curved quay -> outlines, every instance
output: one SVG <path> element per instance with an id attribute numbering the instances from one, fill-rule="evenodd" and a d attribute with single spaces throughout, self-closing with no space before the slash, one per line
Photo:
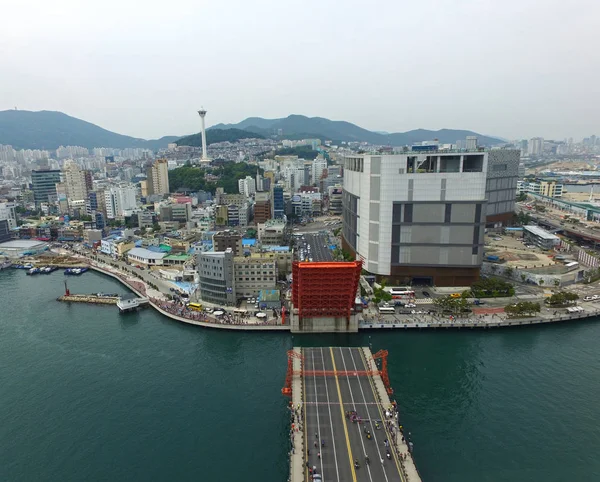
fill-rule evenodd
<path id="1" fill-rule="evenodd" d="M 254 325 L 238 324 L 230 324 L 214 322 L 208 322 L 186 318 L 169 312 L 163 309 L 157 304 L 157 300 L 149 297 L 149 305 L 163 315 L 176 321 L 188 324 L 209 328 L 218 329 L 252 331 L 290 331 L 290 325 L 274 325 L 260 324 Z M 140 297 L 145 297 L 147 296 L 118 275 L 112 272 L 99 267 L 92 263 L 88 263 L 89 267 L 95 271 L 111 277 L 117 280 Z"/>
<path id="2" fill-rule="evenodd" d="M 359 330 L 392 329 L 390 330 L 423 329 L 482 329 L 537 325 L 579 320 L 583 320 L 600 316 L 600 310 L 568 314 L 562 314 L 557 316 L 513 319 L 506 319 L 499 321 L 475 322 L 477 321 L 433 322 L 420 322 L 413 319 L 402 323 L 363 319 L 358 326 Z M 156 299 L 149 298 L 149 305 L 163 315 L 176 321 L 206 328 L 243 331 L 290 331 L 290 325 L 272 324 L 233 324 L 195 320 L 177 315 L 161 308 Z M 88 260 L 87 265 L 93 270 L 114 278 L 141 297 L 147 296 L 143 293 L 125 279 L 115 273 L 98 266 Z M 140 280 L 140 284 L 146 284 Z"/>

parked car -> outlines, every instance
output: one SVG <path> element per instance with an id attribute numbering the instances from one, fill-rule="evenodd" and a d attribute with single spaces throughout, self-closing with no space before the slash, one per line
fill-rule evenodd
<path id="1" fill-rule="evenodd" d="M 426 291 L 423 291 L 422 293 L 424 297 L 429 298 L 431 297 L 430 293 Z"/>
<path id="2" fill-rule="evenodd" d="M 417 306 L 416 304 L 412 303 L 408 303 L 404 306 L 407 308 L 416 308 Z"/>

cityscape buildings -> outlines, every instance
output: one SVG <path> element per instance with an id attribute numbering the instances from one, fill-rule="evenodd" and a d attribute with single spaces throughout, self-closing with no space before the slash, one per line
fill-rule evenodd
<path id="1" fill-rule="evenodd" d="M 57 169 L 41 169 L 37 170 L 33 170 L 31 174 L 33 194 L 35 203 L 39 206 L 42 203 L 52 202 L 56 200 L 57 196 L 56 184 L 61 181 L 61 171 Z"/>

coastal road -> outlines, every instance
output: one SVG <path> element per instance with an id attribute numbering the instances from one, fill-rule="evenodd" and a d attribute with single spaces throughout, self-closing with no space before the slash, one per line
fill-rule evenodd
<path id="1" fill-rule="evenodd" d="M 316 466 L 325 481 L 405 482 L 397 459 L 394 455 L 390 461 L 386 457 L 385 439 L 390 439 L 390 435 L 381 422 L 384 410 L 376 395 L 375 388 L 370 376 L 359 376 L 354 372 L 367 370 L 362 349 L 345 347 L 339 348 L 302 348 L 304 368 L 303 382 L 305 406 L 305 437 L 309 454 L 306 454 L 310 466 Z M 356 411 L 363 423 L 353 423 L 345 417 L 346 411 Z M 315 370 L 329 372 L 328 376 L 310 373 Z M 365 427 L 372 433 L 372 439 L 367 439 L 364 432 Z M 354 469 L 353 460 L 358 460 L 360 468 Z M 375 420 L 380 422 L 380 430 L 375 429 Z M 370 458 L 370 465 L 365 464 L 365 454 Z M 325 447 L 321 447 L 320 440 L 325 440 Z M 310 481 L 307 470 L 305 480 Z M 316 457 L 319 450 L 322 458 Z"/>

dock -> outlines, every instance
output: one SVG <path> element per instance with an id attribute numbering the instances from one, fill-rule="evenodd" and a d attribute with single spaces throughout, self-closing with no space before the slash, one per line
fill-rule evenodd
<path id="1" fill-rule="evenodd" d="M 94 294 L 66 294 L 57 298 L 58 301 L 69 302 L 83 303 L 96 304 L 113 304 L 113 305 L 118 303 L 119 297 L 115 296 L 102 295 Z"/>
<path id="2" fill-rule="evenodd" d="M 388 482 L 420 482 L 421 478 L 412 459 L 413 446 L 400 428 L 402 424 L 397 405 L 390 400 L 391 389 L 387 372 L 387 352 L 381 351 L 373 355 L 367 347 L 318 347 L 314 348 L 295 348 L 288 353 L 288 369 L 285 388 L 281 392 L 291 397 L 290 406 L 291 421 L 290 440 L 290 478 L 291 482 L 312 481 L 313 467 L 322 478 L 314 480 Z"/>

